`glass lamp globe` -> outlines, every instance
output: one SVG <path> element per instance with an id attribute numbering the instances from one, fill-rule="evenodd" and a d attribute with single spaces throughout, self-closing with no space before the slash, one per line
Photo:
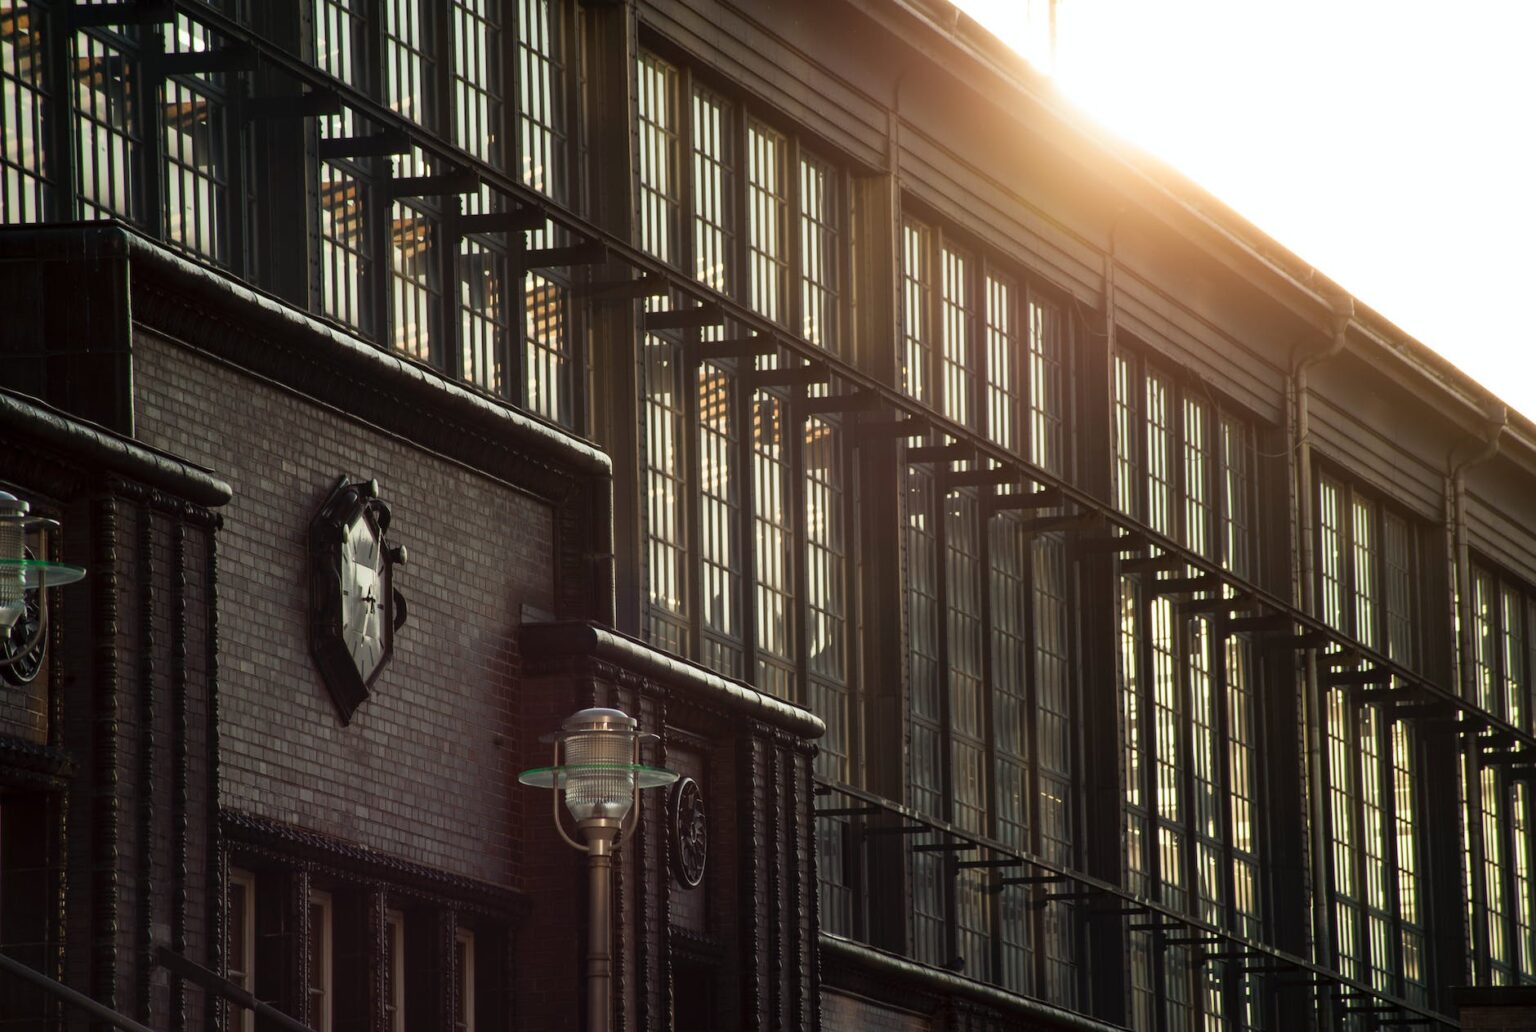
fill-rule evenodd
<path id="1" fill-rule="evenodd" d="M 58 527 L 55 520 L 29 515 L 30 505 L 7 491 L 0 490 L 0 632 L 8 633 L 26 611 L 25 592 L 40 587 L 55 587 L 75 582 L 85 575 L 83 568 L 26 557 L 25 543 L 28 530 L 34 527 Z"/>

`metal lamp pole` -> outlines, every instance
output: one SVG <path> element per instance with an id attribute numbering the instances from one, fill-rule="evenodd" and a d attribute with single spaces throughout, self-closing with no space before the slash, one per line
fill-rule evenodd
<path id="1" fill-rule="evenodd" d="M 641 789 L 671 784 L 679 776 L 673 772 L 640 764 L 640 742 L 657 737 L 639 731 L 637 721 L 617 709 L 593 708 L 578 712 L 563 723 L 560 732 L 553 736 L 554 762 L 550 767 L 524 771 L 518 778 L 524 784 L 552 788 L 552 807 L 555 826 L 566 843 L 587 853 L 589 865 L 589 922 L 587 968 L 588 1032 L 609 1032 L 611 1025 L 612 945 L 612 857 L 638 819 Z M 562 824 L 559 803 L 562 797 L 584 843 L 575 841 Z"/>

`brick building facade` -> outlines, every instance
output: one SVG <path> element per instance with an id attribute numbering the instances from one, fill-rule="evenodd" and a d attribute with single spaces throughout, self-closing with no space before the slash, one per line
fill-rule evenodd
<path id="1" fill-rule="evenodd" d="M 754 5 L 683 0 L 148 0 L 104 4 L 0 0 L 0 468 L 0 484 L 63 525 L 31 546 L 90 569 L 84 586 L 53 590 L 46 642 L 0 686 L 0 952 L 156 1030 L 277 1028 L 233 1003 L 245 991 L 320 1032 L 583 1027 L 584 873 L 551 824 L 548 795 L 516 785 L 516 772 L 548 761 L 543 736 L 579 707 L 616 704 L 661 736 L 647 754 L 700 786 L 708 850 L 703 872 L 684 870 L 678 797 L 654 795 L 615 869 L 616 1028 L 910 1030 L 1458 1027 L 1458 1005 L 1536 982 L 1532 714 L 1536 698 L 1536 427 L 1175 174 L 1086 126 L 1037 75 L 941 0 Z M 395 616 L 387 664 L 346 698 L 320 654 L 326 579 L 312 531 L 338 490 L 352 490 L 389 546 L 406 546 L 369 604 Z M 0 1014 L 29 1029 L 85 1023 L 48 992 L 0 972 Z"/>

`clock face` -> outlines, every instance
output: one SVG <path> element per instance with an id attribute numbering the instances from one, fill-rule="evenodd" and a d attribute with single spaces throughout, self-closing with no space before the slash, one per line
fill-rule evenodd
<path id="1" fill-rule="evenodd" d="M 388 607 L 384 550 L 379 532 L 369 514 L 365 510 L 344 532 L 341 548 L 341 640 L 363 680 L 366 684 L 381 664 L 385 650 L 383 617 Z"/>
<path id="2" fill-rule="evenodd" d="M 394 633 L 405 620 L 405 603 L 393 586 L 393 568 L 404 563 L 404 548 L 390 547 L 385 537 L 390 525 L 390 508 L 378 498 L 375 482 L 356 483 L 341 479 L 310 525 L 311 584 L 310 625 L 311 653 L 343 723 L 348 723 L 391 657 Z"/>

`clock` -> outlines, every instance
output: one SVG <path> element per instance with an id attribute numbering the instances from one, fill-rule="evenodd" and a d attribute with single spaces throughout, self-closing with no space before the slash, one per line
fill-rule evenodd
<path id="1" fill-rule="evenodd" d="M 14 686 L 25 686 L 34 680 L 41 668 L 47 645 L 47 636 L 38 636 L 42 618 L 42 590 L 34 588 L 25 591 L 23 601 L 24 608 L 20 617 L 9 630 L 0 629 L 0 661 L 7 661 L 7 665 L 0 667 L 0 677 Z M 35 556 L 30 548 L 24 548 L 23 557 L 29 561 Z"/>
<path id="2" fill-rule="evenodd" d="M 343 724 L 348 724 L 392 656 L 394 635 L 406 622 L 405 600 L 394 585 L 394 569 L 406 563 L 406 548 L 387 544 L 391 515 L 388 505 L 379 498 L 376 480 L 354 482 L 341 478 L 312 521 L 310 529 L 310 650 Z"/>

